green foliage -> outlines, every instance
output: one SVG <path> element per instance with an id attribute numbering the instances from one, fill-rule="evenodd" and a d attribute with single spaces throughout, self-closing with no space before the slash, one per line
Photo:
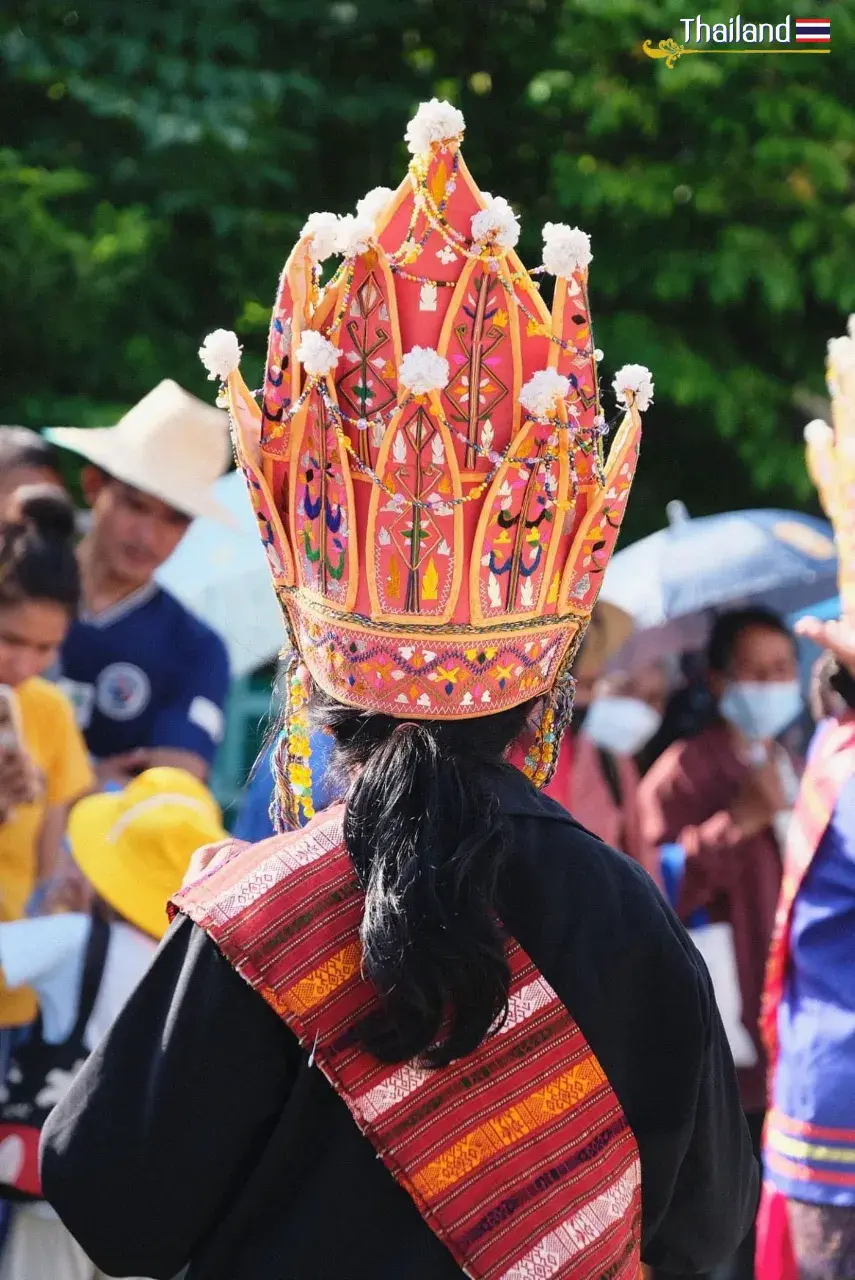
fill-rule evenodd
<path id="1" fill-rule="evenodd" d="M 629 532 L 657 527 L 667 499 L 680 495 L 694 513 L 754 503 L 810 501 L 800 442 L 802 425 L 823 393 L 823 345 L 855 307 L 855 103 L 855 15 L 850 0 L 823 6 L 833 21 L 831 56 L 685 56 L 672 68 L 641 53 L 643 39 L 681 38 L 684 7 L 675 0 L 265 0 L 251 6 L 236 0 L 90 0 L 78 9 L 48 0 L 9 0 L 0 21 L 0 99 L 6 149 L 0 153 L 1 419 L 38 423 L 107 423 L 164 375 L 208 395 L 195 350 L 209 328 L 237 327 L 246 344 L 250 379 L 261 371 L 269 307 L 279 269 L 306 214 L 321 207 L 344 212 L 369 187 L 397 182 L 406 164 L 402 130 L 415 103 L 435 93 L 458 101 L 468 120 L 466 159 L 483 187 L 506 194 L 523 213 L 525 257 L 537 262 L 541 222 L 562 219 L 585 227 L 594 241 L 591 289 L 604 375 L 629 360 L 650 364 L 658 384 Z M 745 0 L 702 10 L 706 20 L 769 20 L 767 3 Z M 798 12 L 815 13 L 809 0 L 794 0 Z"/>

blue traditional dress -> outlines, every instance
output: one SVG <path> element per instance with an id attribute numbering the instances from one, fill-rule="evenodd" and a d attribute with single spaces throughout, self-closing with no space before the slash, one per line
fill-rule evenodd
<path id="1" fill-rule="evenodd" d="M 788 971 L 778 1010 L 778 1062 L 772 1089 L 772 1107 L 767 1130 L 766 1162 L 768 1178 L 788 1197 L 816 1203 L 855 1207 L 855 748 L 849 750 L 849 775 L 839 786 L 833 811 L 800 884 L 791 908 Z M 832 726 L 827 724 L 819 730 L 816 741 L 820 745 Z"/>

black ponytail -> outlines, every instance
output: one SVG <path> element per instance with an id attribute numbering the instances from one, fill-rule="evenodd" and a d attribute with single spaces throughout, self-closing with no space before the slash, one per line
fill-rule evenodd
<path id="1" fill-rule="evenodd" d="M 49 485 L 24 486 L 14 494 L 12 516 L 0 524 L 0 607 L 18 604 L 27 600 L 41 600 L 60 604 L 72 616 L 77 613 L 80 597 L 80 580 L 74 545 L 75 523 L 74 508 L 62 489 Z"/>
<path id="2" fill-rule="evenodd" d="M 379 992 L 379 1008 L 358 1030 L 365 1047 L 382 1062 L 398 1062 L 420 1057 L 431 1066 L 442 1066 L 474 1050 L 507 1013 L 509 978 L 504 936 L 496 915 L 497 885 L 509 837 L 488 781 L 502 768 L 505 749 L 522 734 L 532 703 L 476 720 L 408 723 L 346 707 L 316 690 L 309 704 L 312 724 L 332 734 L 335 744 L 330 771 L 347 785 L 344 831 L 348 852 L 366 893 L 361 933 L 364 972 Z"/>

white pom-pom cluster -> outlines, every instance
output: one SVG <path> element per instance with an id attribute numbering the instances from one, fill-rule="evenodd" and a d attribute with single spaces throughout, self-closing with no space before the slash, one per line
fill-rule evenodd
<path id="1" fill-rule="evenodd" d="M 612 384 L 619 404 L 623 407 L 628 407 L 627 392 L 634 392 L 634 403 L 639 412 L 645 412 L 653 402 L 654 386 L 651 371 L 644 366 L 636 364 L 623 366 L 617 373 Z"/>
<path id="2" fill-rule="evenodd" d="M 482 194 L 487 203 L 485 208 L 474 214 L 471 220 L 471 236 L 474 243 L 490 243 L 499 248 L 508 249 L 513 248 L 518 242 L 520 235 L 520 225 L 517 216 L 504 197 L 494 197 L 486 192 Z"/>
<path id="3" fill-rule="evenodd" d="M 368 250 L 373 233 L 373 222 L 363 217 L 348 214 L 339 218 L 335 243 L 335 251 L 348 258 L 364 253 Z"/>
<path id="4" fill-rule="evenodd" d="M 374 225 L 377 217 L 394 194 L 389 188 L 376 188 L 357 203 L 357 213 L 339 216 L 329 212 L 318 212 L 311 215 L 303 227 L 301 235 L 310 237 L 309 250 L 313 260 L 320 264 L 336 253 L 348 258 L 367 252 L 374 235 Z"/>
<path id="5" fill-rule="evenodd" d="M 325 376 L 334 370 L 341 354 L 337 347 L 321 334 L 312 330 L 305 330 L 301 336 L 301 341 L 295 354 L 309 376 Z"/>
<path id="6" fill-rule="evenodd" d="M 230 374 L 238 369 L 242 353 L 242 348 L 235 333 L 222 329 L 218 329 L 207 335 L 198 352 L 199 358 L 208 372 L 209 380 L 217 380 L 224 381 Z"/>
<path id="7" fill-rule="evenodd" d="M 358 218 L 367 220 L 373 226 L 395 194 L 392 189 L 380 186 L 371 190 L 356 203 L 356 214 Z"/>
<path id="8" fill-rule="evenodd" d="M 459 138 L 465 132 L 465 121 L 461 112 L 450 103 L 434 98 L 420 105 L 415 115 L 409 123 L 404 136 L 411 154 L 417 155 L 429 152 L 433 144 L 444 144 Z"/>
<path id="9" fill-rule="evenodd" d="M 322 263 L 335 253 L 338 234 L 339 217 L 331 212 L 314 212 L 307 220 L 301 232 L 301 237 L 311 236 L 309 251 L 315 263 Z"/>
<path id="10" fill-rule="evenodd" d="M 432 391 L 439 391 L 447 385 L 449 378 L 449 364 L 434 348 L 416 346 L 403 356 L 398 371 L 399 381 L 415 395 L 427 394 Z"/>
<path id="11" fill-rule="evenodd" d="M 558 399 L 565 399 L 570 389 L 569 379 L 552 368 L 536 371 L 522 388 L 519 395 L 519 401 L 523 408 L 536 417 L 546 417 Z"/>
<path id="12" fill-rule="evenodd" d="M 822 447 L 833 442 L 834 436 L 832 428 L 824 421 L 820 419 L 814 419 L 804 427 L 804 437 L 805 443 L 811 446 Z"/>
<path id="13" fill-rule="evenodd" d="M 855 339 L 855 314 L 853 314 L 848 317 L 847 324 L 847 333 L 850 338 Z"/>
<path id="14" fill-rule="evenodd" d="M 543 264 L 548 272 L 560 278 L 568 278 L 577 270 L 587 268 L 592 260 L 591 244 L 589 235 L 577 227 L 571 227 L 567 224 L 547 222 L 543 228 Z"/>
<path id="15" fill-rule="evenodd" d="M 851 336 L 830 339 L 827 345 L 828 359 L 830 364 L 841 371 L 855 369 L 855 337 Z"/>

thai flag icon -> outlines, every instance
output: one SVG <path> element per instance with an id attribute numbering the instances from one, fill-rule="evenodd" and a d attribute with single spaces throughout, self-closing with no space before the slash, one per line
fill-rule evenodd
<path id="1" fill-rule="evenodd" d="M 821 42 L 830 43 L 830 19 L 795 18 L 795 38 L 797 42 Z"/>

